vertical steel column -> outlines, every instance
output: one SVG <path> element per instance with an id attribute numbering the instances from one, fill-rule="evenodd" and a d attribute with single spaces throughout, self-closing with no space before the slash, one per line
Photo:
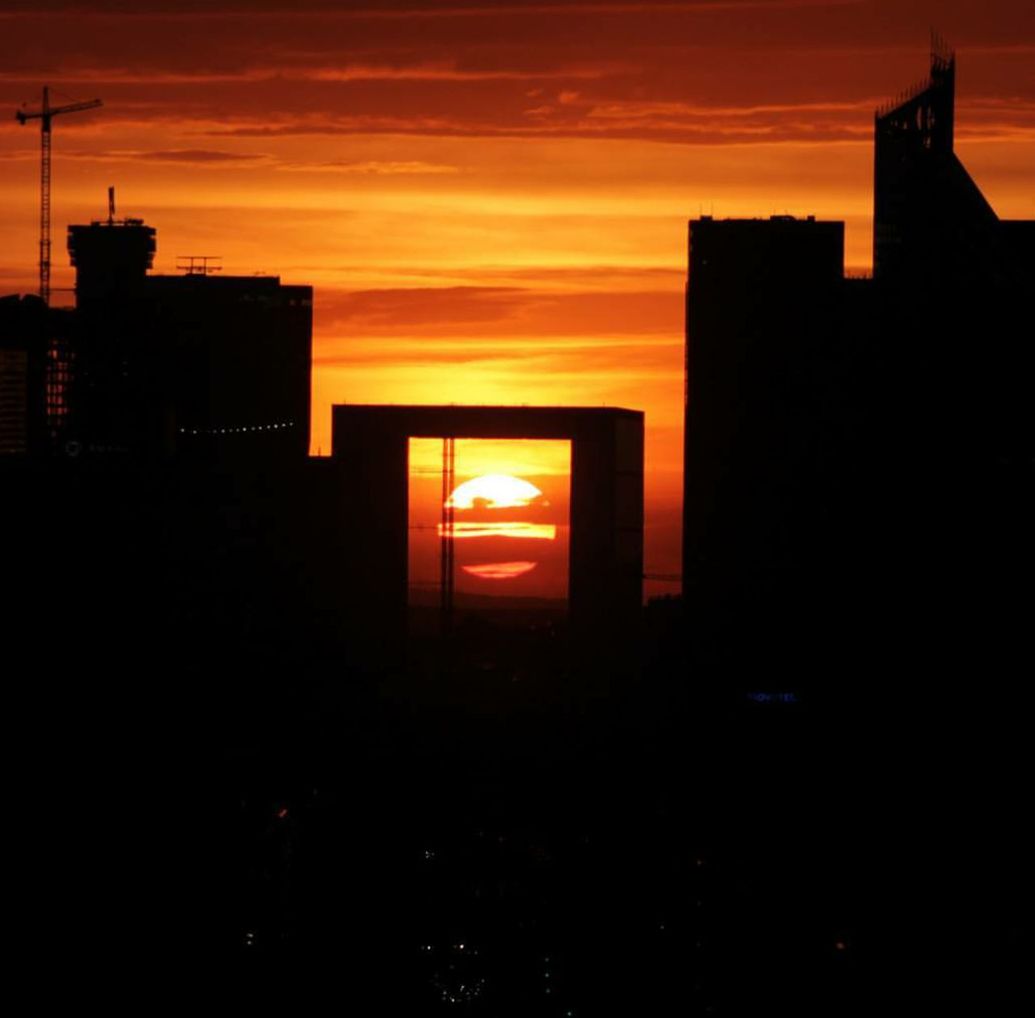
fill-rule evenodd
<path id="1" fill-rule="evenodd" d="M 453 620 L 454 590 L 455 533 L 454 535 L 455 508 L 452 502 L 452 495 L 455 485 L 455 437 L 443 438 L 442 497 L 440 534 L 440 572 L 441 630 L 444 635 L 451 632 Z"/>

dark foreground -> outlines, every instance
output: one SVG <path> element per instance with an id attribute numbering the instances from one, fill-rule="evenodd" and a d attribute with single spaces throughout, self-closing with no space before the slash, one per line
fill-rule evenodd
<path id="1" fill-rule="evenodd" d="M 951 733 L 913 745 L 914 733 L 886 720 L 887 690 L 834 703 L 792 687 L 694 694 L 659 670 L 601 696 L 600 675 L 444 672 L 404 692 L 388 675 L 356 676 L 329 663 L 318 675 L 281 672 L 277 664 L 215 676 L 168 675 L 152 660 L 114 697 L 87 673 L 57 709 L 34 700 L 28 803 L 18 813 L 33 857 L 28 936 L 35 962 L 76 972 L 105 994 L 160 999 L 171 972 L 179 985 L 204 972 L 233 978 L 244 995 L 284 995 L 299 1008 L 330 997 L 363 1014 L 632 1015 L 678 1007 L 682 1013 L 870 1015 L 909 986 L 947 979 L 956 964 L 967 983 L 978 973 L 992 1000 L 1017 979 L 1021 918 L 1006 911 L 1020 867 L 1020 823 L 1007 770 L 1000 788 L 986 784 L 992 765 Z M 1000 747 L 996 766 L 1008 767 L 1016 749 Z"/>
<path id="2" fill-rule="evenodd" d="M 230 982 L 237 1008 L 280 1001 L 294 1013 L 321 1013 L 328 1004 L 358 1015 L 818 1015 L 925 1014 L 936 996 L 973 994 L 984 1015 L 1023 995 L 1021 985 L 1023 831 L 1024 694 L 992 647 L 984 671 L 951 632 L 940 643 L 900 645 L 878 630 L 854 643 L 815 632 L 810 649 L 792 640 L 773 646 L 732 616 L 718 641 L 698 640 L 678 601 L 651 604 L 624 657 L 600 653 L 555 622 L 532 628 L 460 627 L 451 643 L 425 638 L 361 661 L 343 631 L 319 613 L 319 590 L 304 599 L 249 572 L 222 531 L 189 549 L 139 525 L 84 515 L 21 518 L 23 542 L 14 542 L 7 678 L 15 858 L 9 873 L 19 905 L 17 939 L 41 995 L 125 1003 L 145 1012 L 196 985 Z"/>

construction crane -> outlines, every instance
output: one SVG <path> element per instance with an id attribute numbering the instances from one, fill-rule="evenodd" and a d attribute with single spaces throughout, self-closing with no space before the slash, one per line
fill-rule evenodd
<path id="1" fill-rule="evenodd" d="M 58 115 L 84 111 L 100 107 L 103 103 L 98 99 L 75 102 L 59 106 L 50 106 L 49 87 L 44 86 L 42 105 L 38 111 L 17 110 L 15 117 L 23 125 L 30 120 L 39 119 L 41 123 L 41 191 L 39 257 L 39 294 L 44 303 L 49 305 L 51 256 L 51 200 L 50 196 L 51 182 L 51 148 L 52 118 Z"/>

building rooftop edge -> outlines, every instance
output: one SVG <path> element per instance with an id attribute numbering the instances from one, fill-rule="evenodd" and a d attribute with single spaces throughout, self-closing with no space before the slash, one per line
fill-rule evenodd
<path id="1" fill-rule="evenodd" d="M 360 411 L 369 411 L 376 410 L 408 413 L 424 411 L 476 412 L 495 411 L 522 411 L 536 413 L 564 413 L 625 414 L 643 416 L 645 411 L 623 407 L 571 406 L 512 404 L 395 404 L 391 403 L 375 404 L 336 402 L 331 405 L 332 410 L 345 409 Z"/>
<path id="2" fill-rule="evenodd" d="M 787 214 L 775 215 L 766 216 L 747 217 L 727 217 L 717 218 L 711 215 L 702 215 L 690 219 L 689 223 L 704 222 L 729 223 L 758 223 L 785 222 L 809 224 L 843 224 L 844 220 L 836 219 L 822 220 L 811 214 L 803 217 L 798 217 Z"/>

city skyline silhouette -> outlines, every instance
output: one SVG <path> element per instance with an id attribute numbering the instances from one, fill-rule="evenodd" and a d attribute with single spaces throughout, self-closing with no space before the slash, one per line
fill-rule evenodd
<path id="1" fill-rule="evenodd" d="M 295 5 L 287 16 L 273 3 L 216 5 L 196 31 L 197 6 L 143 4 L 124 22 L 101 2 L 81 21 L 56 13 L 63 5 L 8 5 L 9 39 L 0 99 L 10 111 L 36 104 L 46 81 L 73 98 L 100 96 L 105 108 L 55 121 L 55 287 L 71 287 L 74 273 L 61 253 L 64 226 L 102 217 L 107 186 L 117 184 L 122 215 L 141 216 L 160 231 L 155 272 L 174 274 L 179 256 L 217 254 L 227 274 L 265 273 L 316 288 L 312 451 L 330 451 L 329 406 L 336 402 L 479 402 L 647 406 L 648 572 L 679 575 L 685 220 L 703 213 L 721 217 L 791 214 L 846 221 L 847 271 L 870 270 L 873 109 L 923 73 L 928 26 L 935 23 L 965 56 L 956 131 L 962 156 L 1001 217 L 1033 216 L 1024 168 L 1033 161 L 1023 3 L 978 12 L 931 3 L 893 12 L 887 3 L 735 10 L 653 9 L 642 18 L 622 9 L 565 14 L 561 3 L 541 13 L 416 18 L 332 17 L 326 4 Z M 8 216 L 0 227 L 3 293 L 35 289 L 39 132 L 11 118 L 0 129 Z M 673 593 L 671 582 L 648 584 L 649 593 Z M 23 40 L 37 31 L 47 47 L 26 47 Z"/>
<path id="2" fill-rule="evenodd" d="M 1023 994 L 1023 784 L 1035 502 L 1032 307 L 1031 15 L 1020 4 L 936 5 L 951 46 L 932 32 L 929 59 L 915 43 L 933 4 L 905 12 L 884 0 L 509 4 L 501 9 L 399 0 L 365 6 L 256 0 L 41 3 L 0 13 L 12 56 L 0 95 L 61 80 L 0 133 L 9 208 L 0 271 L 0 442 L 9 677 L 28 967 L 79 1000 L 98 979 L 108 999 L 161 1000 L 209 966 L 239 994 L 313 1013 L 343 1002 L 365 1014 L 603 1017 L 644 1013 L 854 1015 L 927 1008 L 942 991 L 1002 1011 Z"/>

